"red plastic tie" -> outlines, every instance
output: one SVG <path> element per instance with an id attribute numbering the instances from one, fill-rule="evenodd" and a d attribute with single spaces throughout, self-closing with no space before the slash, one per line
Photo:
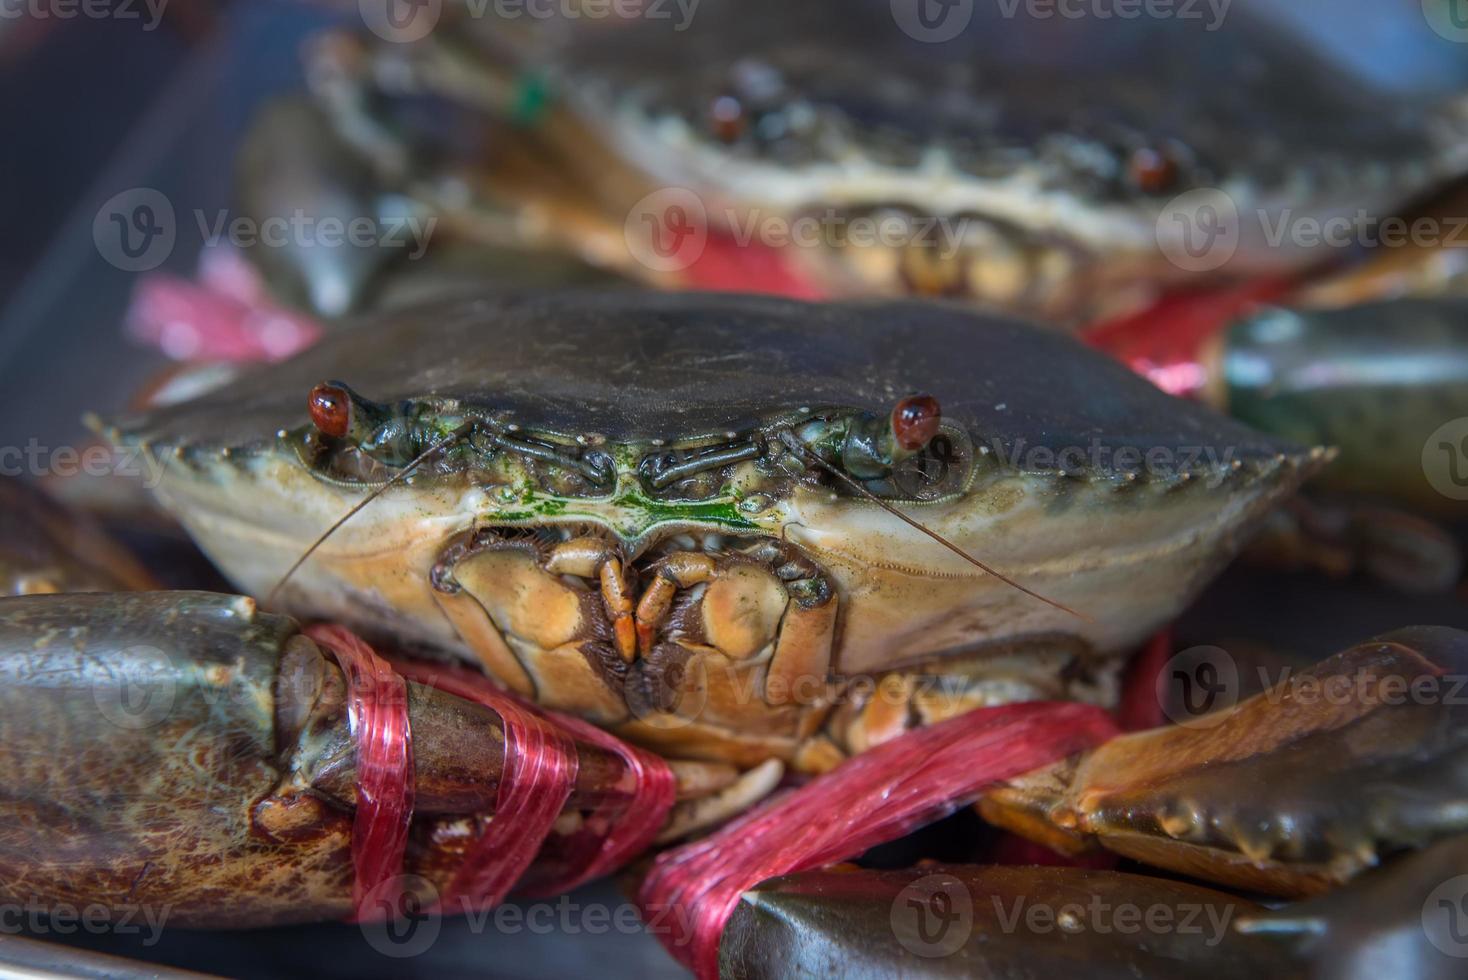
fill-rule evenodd
<path id="1" fill-rule="evenodd" d="M 320 624 L 308 627 L 304 633 L 329 652 L 341 667 L 348 685 L 348 716 L 357 751 L 356 809 L 353 822 L 351 848 L 354 869 L 353 906 L 356 921 L 392 916 L 399 896 L 385 884 L 401 874 L 414 803 L 414 770 L 405 681 L 361 639 L 340 626 Z"/>
<path id="2" fill-rule="evenodd" d="M 676 798 L 676 777 L 667 762 L 657 755 L 634 746 L 582 719 L 545 711 L 554 722 L 582 741 L 617 755 L 627 769 L 628 792 L 619 800 L 611 795 L 598 802 L 583 824 L 584 828 L 565 873 L 539 882 L 525 893 L 530 896 L 553 895 L 569 891 L 587 882 L 612 873 L 647 850 L 663 827 Z"/>
<path id="3" fill-rule="evenodd" d="M 439 911 L 448 910 L 451 903 L 459 903 L 464 911 L 489 908 L 500 903 L 531 864 L 571 794 L 577 771 L 577 753 L 570 735 L 537 715 L 535 711 L 479 674 L 449 666 L 402 661 L 396 665 L 409 678 L 479 704 L 497 713 L 503 722 L 504 754 L 494 816 L 466 855 L 438 904 Z"/>
<path id="4" fill-rule="evenodd" d="M 771 799 L 702 840 L 660 855 L 638 894 L 645 920 L 674 957 L 707 980 L 718 977 L 718 944 L 724 926 L 744 891 L 767 878 L 844 860 L 938 818 L 975 798 L 986 785 L 1036 768 L 1110 739 L 1118 731 L 1106 711 L 1083 704 L 1036 702 L 980 709 L 931 727 L 922 728 L 868 750 L 800 788 Z"/>
<path id="5" fill-rule="evenodd" d="M 1123 676 L 1120 702 L 1116 712 L 1119 725 L 1125 731 L 1141 731 L 1170 724 L 1159 694 L 1158 677 L 1174 654 L 1173 628 L 1168 626 L 1159 631 L 1134 655 Z"/>

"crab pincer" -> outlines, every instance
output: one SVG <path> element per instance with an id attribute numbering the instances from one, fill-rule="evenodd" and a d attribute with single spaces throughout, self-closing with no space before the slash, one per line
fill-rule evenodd
<path id="1" fill-rule="evenodd" d="M 526 733 L 560 740 L 560 791 L 531 783 L 539 802 L 553 801 L 537 832 L 527 821 L 504 820 L 532 836 L 515 842 L 520 854 L 511 884 L 551 836 L 550 821 L 562 816 L 572 839 L 582 823 L 605 821 L 638 799 L 641 840 L 621 840 L 621 847 L 639 851 L 664 822 L 675 790 L 668 770 L 654 795 L 637 797 L 625 755 L 552 725 L 509 721 L 507 705 L 491 710 L 451 666 L 415 668 L 421 682 L 399 680 L 366 705 L 353 674 L 364 667 L 339 654 L 344 631 L 302 630 L 292 619 L 259 611 L 251 599 L 204 592 L 21 596 L 0 602 L 0 758 L 8 775 L 0 797 L 0 890 L 8 899 L 101 904 L 115 915 L 140 907 L 167 911 L 171 923 L 188 926 L 259 925 L 393 913 L 405 888 L 429 893 L 446 912 L 487 898 L 466 887 L 462 872 L 509 803 L 503 793 L 512 767 L 526 765 Z M 362 744 L 369 711 L 396 711 L 412 746 L 398 745 L 402 798 L 377 829 L 360 826 L 363 809 L 384 806 L 393 789 L 363 771 L 382 760 Z M 399 837 L 392 867 L 378 858 L 379 871 L 364 880 L 363 829 Z M 565 884 L 605 855 L 575 839 L 548 843 L 546 852 L 577 850 L 584 866 L 550 869 L 541 879 Z"/>

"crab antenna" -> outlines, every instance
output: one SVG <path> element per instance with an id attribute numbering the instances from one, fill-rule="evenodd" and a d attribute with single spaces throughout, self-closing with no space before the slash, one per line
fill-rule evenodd
<path id="1" fill-rule="evenodd" d="M 1040 594 L 1010 578 L 968 553 L 948 539 L 909 516 L 887 501 L 880 498 L 847 474 L 822 459 L 792 433 L 787 431 L 780 433 L 781 441 L 787 446 L 843 482 L 863 497 L 930 538 L 971 564 L 1002 582 L 1031 597 L 1088 623 L 1093 622 L 1091 618 L 1057 601 Z"/>
<path id="2" fill-rule="evenodd" d="M 469 434 L 473 426 L 473 422 L 467 422 L 442 439 L 430 446 L 407 464 L 403 469 L 381 485 L 376 487 L 363 499 L 354 505 L 315 540 L 274 585 L 267 595 L 265 602 L 266 606 L 272 606 L 277 595 L 290 579 L 318 549 L 325 541 L 348 521 L 388 490 L 404 481 L 422 464 L 433 456 Z"/>

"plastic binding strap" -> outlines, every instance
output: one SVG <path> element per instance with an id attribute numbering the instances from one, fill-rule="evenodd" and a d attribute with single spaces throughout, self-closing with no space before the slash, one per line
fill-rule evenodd
<path id="1" fill-rule="evenodd" d="M 389 917 L 397 907 L 398 896 L 389 883 L 401 875 L 414 801 L 414 767 L 404 679 L 364 642 L 346 629 L 331 625 L 312 625 L 304 633 L 332 655 L 342 669 L 348 685 L 348 717 L 357 750 L 357 803 L 352 830 L 351 851 L 354 869 L 353 906 L 355 921 Z"/>
<path id="2" fill-rule="evenodd" d="M 769 877 L 826 865 L 846 859 L 940 817 L 975 798 L 988 783 L 1018 775 L 1110 739 L 1118 730 L 1108 714 L 1096 707 L 1075 703 L 1033 702 L 981 709 L 900 736 L 854 757 L 802 787 L 771 799 L 705 838 L 658 856 L 638 895 L 644 918 L 672 955 L 705 980 L 717 978 L 719 938 L 742 893 Z"/>
<path id="3" fill-rule="evenodd" d="M 646 849 L 663 826 L 674 801 L 676 786 L 672 771 L 663 760 L 581 720 L 549 712 L 523 702 L 478 673 L 449 665 L 401 662 L 396 665 L 409 678 L 488 707 L 502 717 L 505 734 L 505 758 L 494 820 L 464 863 L 440 906 L 446 906 L 451 898 L 482 907 L 498 903 L 528 868 L 572 792 L 578 767 L 573 737 L 619 756 L 627 767 L 630 787 L 624 803 L 610 796 L 599 802 L 585 823 L 599 831 L 577 849 L 575 866 L 560 878 L 538 882 L 534 894 L 556 894 L 613 871 Z"/>

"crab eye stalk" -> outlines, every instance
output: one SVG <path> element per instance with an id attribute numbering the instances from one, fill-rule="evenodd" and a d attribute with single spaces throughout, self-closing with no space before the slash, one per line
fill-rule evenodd
<path id="1" fill-rule="evenodd" d="M 714 99 L 709 108 L 709 127 L 716 139 L 726 144 L 733 144 L 741 138 L 747 128 L 748 120 L 744 107 L 737 97 L 725 94 Z"/>
<path id="2" fill-rule="evenodd" d="M 326 381 L 314 386 L 309 393 L 308 408 L 311 421 L 316 430 L 329 437 L 346 442 L 350 447 L 368 454 L 379 462 L 389 465 L 400 465 L 415 455 L 426 436 L 405 415 L 400 405 L 397 409 L 366 400 L 340 381 Z"/>
<path id="3" fill-rule="evenodd" d="M 900 400 L 891 412 L 891 426 L 893 437 L 898 448 L 906 453 L 921 451 L 938 433 L 941 425 L 941 409 L 936 399 L 929 395 L 915 395 Z"/>
<path id="4" fill-rule="evenodd" d="M 308 400 L 310 418 L 315 427 L 324 434 L 336 438 L 345 438 L 352 429 L 352 395 L 345 386 L 330 382 L 324 382 L 312 388 Z"/>
<path id="5" fill-rule="evenodd" d="M 941 424 L 941 413 L 938 402 L 930 395 L 914 395 L 900 401 L 887 417 L 866 413 L 850 418 L 846 424 L 844 441 L 840 449 L 841 464 L 846 473 L 858 479 L 870 480 L 887 478 L 898 464 L 923 451 L 938 434 Z"/>
<path id="6" fill-rule="evenodd" d="M 1173 156 L 1165 150 L 1153 147 L 1140 147 L 1132 153 L 1127 165 L 1127 174 L 1132 185 L 1145 194 L 1162 194 L 1168 192 L 1176 185 L 1179 175 L 1179 167 Z"/>

